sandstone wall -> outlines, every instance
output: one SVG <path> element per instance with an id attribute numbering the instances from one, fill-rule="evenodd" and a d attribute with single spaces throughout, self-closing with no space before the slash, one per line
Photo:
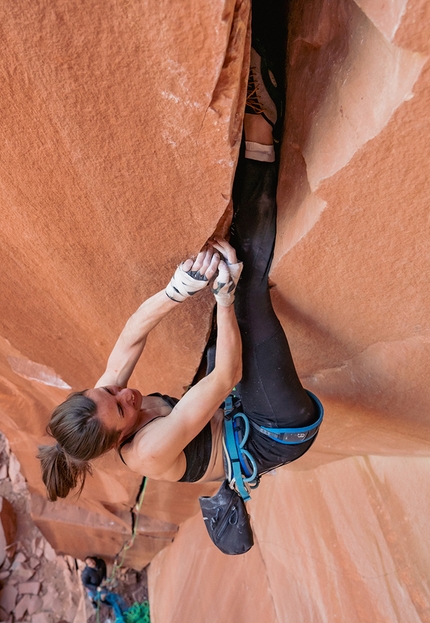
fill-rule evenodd
<path id="1" fill-rule="evenodd" d="M 249 1 L 152 3 L 89 0 L 77 3 L 66 0 L 50 3 L 20 0 L 1 6 L 2 39 L 0 104 L 2 120 L 2 156 L 0 162 L 0 266 L 0 423 L 23 467 L 32 494 L 34 518 L 57 550 L 81 557 L 91 550 L 112 558 L 130 535 L 131 514 L 142 478 L 129 473 L 114 454 L 101 459 L 81 498 L 72 498 L 54 505 L 47 503 L 36 456 L 38 443 L 51 441 L 44 433 L 52 408 L 72 390 L 91 387 L 103 371 L 108 355 L 126 319 L 143 300 L 166 285 L 177 264 L 188 255 L 196 253 L 214 230 L 224 231 L 230 215 L 230 194 L 240 140 L 249 59 Z M 210 326 L 211 296 L 205 295 L 176 311 L 153 332 L 132 383 L 143 392 L 159 391 L 180 396 L 196 372 Z M 128 561 L 142 568 L 174 535 L 180 522 L 196 511 L 195 489 L 158 487 L 148 486 L 148 515 L 139 522 L 141 536 Z"/>
<path id="2" fill-rule="evenodd" d="M 174 544 L 159 554 L 151 565 L 151 598 L 156 607 L 154 623 L 193 621 L 252 621 L 315 623 L 338 621 L 400 623 L 430 621 L 428 528 L 429 412 L 429 229 L 429 80 L 428 5 L 418 2 L 363 2 L 318 0 L 291 3 L 288 75 L 288 101 L 279 192 L 279 229 L 272 275 L 275 306 L 285 327 L 304 384 L 324 399 L 327 420 L 313 449 L 305 458 L 264 478 L 250 505 L 257 545 L 238 561 L 213 551 L 199 515 L 182 525 Z"/>
<path id="3" fill-rule="evenodd" d="M 302 460 L 265 478 L 250 504 L 257 545 L 240 558 L 226 558 L 210 545 L 198 513 L 196 486 L 148 483 L 137 541 L 127 560 L 138 568 L 151 560 L 150 594 L 153 623 L 232 621 L 321 622 L 335 621 L 430 622 L 428 529 L 429 365 L 429 127 L 429 7 L 424 1 L 293 0 L 290 5 L 287 110 L 280 176 L 278 237 L 272 273 L 274 304 L 289 337 L 302 382 L 325 402 L 326 420 L 315 446 Z M 52 406 L 66 394 L 95 382 L 124 320 L 142 300 L 167 281 L 174 265 L 187 253 L 193 253 L 226 217 L 239 141 L 248 58 L 249 3 L 244 1 L 140 3 L 59 0 L 56 4 L 19 0 L 0 9 L 4 27 L 0 100 L 3 135 L 0 174 L 1 212 L 0 421 L 30 485 L 35 520 L 57 550 L 81 557 L 89 551 L 112 557 L 130 533 L 130 514 L 140 483 L 112 454 L 101 459 L 81 498 L 54 504 L 46 503 L 35 456 Z M 194 376 L 209 325 L 211 300 L 203 297 L 164 322 L 154 333 L 135 377 L 136 388 L 179 395 Z"/>

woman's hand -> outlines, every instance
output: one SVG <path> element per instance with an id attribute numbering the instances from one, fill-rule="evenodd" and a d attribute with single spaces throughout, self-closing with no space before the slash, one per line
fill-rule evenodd
<path id="1" fill-rule="evenodd" d="M 224 259 L 219 261 L 218 274 L 214 282 L 212 289 L 216 300 L 218 304 L 225 307 L 229 306 L 234 302 L 235 294 L 235 290 L 243 268 L 243 262 L 238 262 L 235 249 L 223 238 L 215 238 L 209 242 L 216 249 L 220 252 Z"/>
<path id="2" fill-rule="evenodd" d="M 236 286 L 240 276 L 243 267 L 243 263 L 237 263 L 229 267 L 224 260 L 221 260 L 218 267 L 218 273 L 212 285 L 212 291 L 215 297 L 217 304 L 223 307 L 229 307 L 234 303 Z M 234 277 L 232 270 L 233 266 L 235 270 Z"/>
<path id="3" fill-rule="evenodd" d="M 238 263 L 236 254 L 236 250 L 223 238 L 219 237 L 214 238 L 209 240 L 209 244 L 211 244 L 222 256 L 226 262 L 229 266 Z"/>
<path id="4" fill-rule="evenodd" d="M 211 245 L 204 248 L 197 256 L 195 260 L 191 259 L 187 259 L 179 265 L 165 291 L 166 295 L 175 302 L 183 302 L 185 299 L 206 287 L 214 276 L 218 268 L 220 257 Z"/>
<path id="5" fill-rule="evenodd" d="M 210 281 L 214 276 L 218 267 L 220 257 L 219 253 L 215 251 L 212 245 L 205 245 L 205 247 L 200 251 L 195 260 L 191 259 L 187 259 L 181 264 L 185 272 L 194 277 L 195 279 L 200 280 Z"/>

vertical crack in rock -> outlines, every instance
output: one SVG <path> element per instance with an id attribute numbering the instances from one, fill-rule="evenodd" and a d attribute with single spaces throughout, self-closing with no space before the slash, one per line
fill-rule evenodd
<path id="1" fill-rule="evenodd" d="M 240 143 L 242 126 L 243 112 L 245 106 L 246 86 L 249 63 L 249 22 L 248 18 L 249 12 L 249 5 L 247 1 L 240 0 L 236 3 L 234 12 L 231 17 L 231 29 L 223 63 L 217 82 L 214 88 L 209 108 L 219 116 L 226 109 L 223 102 L 226 98 L 231 100 L 231 105 L 228 109 L 230 121 L 228 127 L 228 134 L 229 142 L 232 147 Z M 233 83 L 231 79 L 232 74 L 238 76 L 242 87 L 237 89 L 237 84 Z"/>

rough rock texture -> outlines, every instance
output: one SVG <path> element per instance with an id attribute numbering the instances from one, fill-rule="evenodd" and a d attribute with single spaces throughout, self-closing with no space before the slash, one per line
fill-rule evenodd
<path id="1" fill-rule="evenodd" d="M 355 456 L 307 470 L 281 469 L 264 480 L 249 503 L 256 543 L 249 553 L 239 557 L 228 557 L 215 550 L 206 533 L 201 517 L 197 515 L 182 526 L 173 545 L 161 552 L 150 565 L 150 597 L 155 623 L 192 620 L 201 623 L 223 621 L 243 621 L 275 623 L 287 621 L 319 622 L 331 621 L 420 623 L 429 620 L 428 562 L 430 533 L 426 512 L 430 499 L 426 484 L 429 474 L 428 458 L 405 457 Z"/>
<path id="2" fill-rule="evenodd" d="M 150 597 L 153 623 L 291 621 L 430 622 L 428 495 L 429 406 L 430 401 L 429 272 L 429 4 L 423 0 L 293 0 L 290 7 L 288 61 L 288 97 L 279 191 L 279 229 L 272 274 L 274 304 L 288 335 L 303 383 L 323 399 L 327 417 L 316 444 L 304 459 L 265 478 L 250 504 L 257 544 L 245 557 L 227 558 L 211 547 L 197 512 L 198 486 L 149 483 L 135 548 L 128 553 L 131 564 L 140 569 L 155 556 L 150 569 Z M 227 213 L 239 139 L 248 54 L 249 2 L 158 2 L 155 9 L 149 3 L 42 1 L 19 0 L 0 9 L 3 26 L 0 103 L 2 118 L 0 277 L 0 420 L 29 482 L 35 519 L 55 549 L 81 558 L 89 551 L 113 557 L 130 533 L 130 513 L 141 482 L 112 455 L 101 458 L 81 497 L 54 505 L 46 503 L 35 456 L 53 405 L 69 391 L 94 383 L 125 319 L 143 299 L 165 283 L 177 262 L 188 253 L 195 253 Z M 209 325 L 210 300 L 204 297 L 179 310 L 155 330 L 133 382 L 142 392 L 157 390 L 179 395 L 194 375 Z"/>
<path id="3" fill-rule="evenodd" d="M 0 566 L 4 563 L 7 555 L 10 559 L 15 554 L 16 545 L 17 517 L 12 505 L 7 498 L 0 497 Z"/>
<path id="4" fill-rule="evenodd" d="M 44 434 L 51 410 L 71 390 L 91 386 L 102 373 L 108 355 L 126 319 L 146 297 L 165 286 L 180 259 L 197 252 L 210 234 L 228 220 L 231 185 L 240 142 L 249 52 L 249 5 L 248 1 L 161 3 L 86 2 L 78 3 L 66 0 L 53 3 L 21 1 L 0 8 L 3 31 L 0 72 L 2 131 L 2 157 L 0 163 L 0 198 L 2 210 L 0 233 L 0 291 L 0 423 L 19 459 L 33 494 L 33 516 L 57 550 L 81 557 L 93 549 L 112 558 L 130 534 L 131 514 L 142 478 L 130 474 L 114 455 L 101 459 L 79 502 L 75 497 L 57 505 L 47 504 L 36 457 L 38 443 L 50 441 Z M 207 295 L 176 311 L 152 333 L 133 382 L 143 393 L 157 390 L 180 396 L 195 374 L 210 325 L 211 297 Z M 195 489 L 180 500 L 170 486 L 153 489 L 149 485 L 147 498 L 160 502 L 150 516 L 139 523 L 142 545 L 134 548 L 135 564 L 142 568 L 160 548 L 171 541 L 181 521 L 196 511 Z M 163 502 L 171 499 L 170 509 Z"/>
<path id="5" fill-rule="evenodd" d="M 80 579 L 85 563 L 69 556 L 58 555 L 47 540 L 43 537 L 30 516 L 30 496 L 18 462 L 14 454 L 10 452 L 9 445 L 4 435 L 0 432 L 0 493 L 3 504 L 1 518 L 4 523 L 4 510 L 13 511 L 14 527 L 14 548 L 7 546 L 3 558 L 0 565 L 0 620 L 5 623 L 112 623 L 112 609 L 107 603 L 100 603 L 98 610 L 94 609 Z M 147 580 L 146 568 L 141 574 L 124 566 L 117 566 L 115 570 L 108 564 L 107 572 L 108 586 L 111 591 L 121 594 L 128 606 L 147 600 Z"/>
<path id="6" fill-rule="evenodd" d="M 288 101 L 279 193 L 279 229 L 272 275 L 274 304 L 286 329 L 303 383 L 324 399 L 327 420 L 312 451 L 298 462 L 264 478 L 250 505 L 257 546 L 241 559 L 230 559 L 213 550 L 198 515 L 183 525 L 174 544 L 159 554 L 150 566 L 150 597 L 158 623 L 193 620 L 206 623 L 225 620 L 281 622 L 285 621 L 430 622 L 428 527 L 429 372 L 430 357 L 428 272 L 429 268 L 429 85 L 428 6 L 418 2 L 313 2 L 292 2 L 290 17 Z M 196 585 L 194 577 L 207 578 Z"/>
<path id="7" fill-rule="evenodd" d="M 75 560 L 69 556 L 57 556 L 53 548 L 36 527 L 30 516 L 30 498 L 25 480 L 21 474 L 19 462 L 11 451 L 6 439 L 0 432 L 0 461 L 2 466 L 0 476 L 0 493 L 3 502 L 2 515 L 5 508 L 14 513 L 14 547 L 7 546 L 6 553 L 2 560 L 0 574 L 0 620 L 5 623 L 15 623 L 19 621 L 35 623 L 56 623 L 62 620 L 71 623 L 84 623 L 87 619 L 85 607 L 87 601 L 88 610 L 92 608 L 79 579 Z"/>

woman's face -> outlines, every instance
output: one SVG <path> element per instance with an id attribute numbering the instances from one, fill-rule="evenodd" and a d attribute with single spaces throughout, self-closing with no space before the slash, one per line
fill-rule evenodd
<path id="1" fill-rule="evenodd" d="M 122 438 L 131 433 L 135 424 L 137 423 L 142 401 L 142 396 L 138 390 L 111 385 L 104 387 L 100 387 L 88 390 L 84 393 L 94 401 L 97 407 L 97 416 L 107 429 L 119 431 L 122 433 Z"/>

